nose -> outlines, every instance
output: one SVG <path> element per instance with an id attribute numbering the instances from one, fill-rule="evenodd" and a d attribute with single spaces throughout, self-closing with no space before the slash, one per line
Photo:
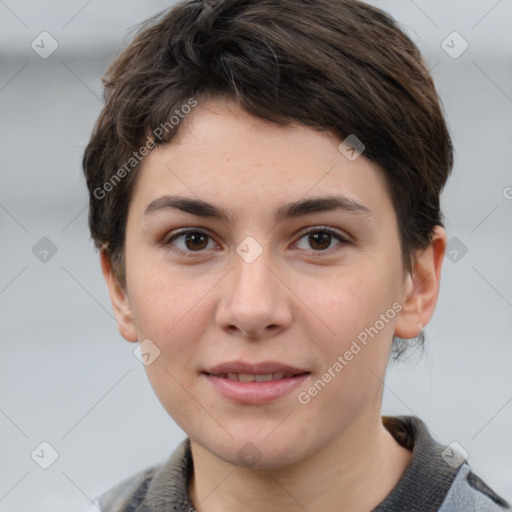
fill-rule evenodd
<path id="1" fill-rule="evenodd" d="M 277 266 L 273 265 L 269 254 L 264 250 L 256 260 L 249 263 L 236 254 L 234 258 L 234 267 L 223 282 L 222 297 L 216 312 L 216 320 L 219 327 L 230 334 L 254 340 L 259 340 L 269 338 L 282 332 L 291 325 L 292 315 L 289 293 L 281 280 Z"/>

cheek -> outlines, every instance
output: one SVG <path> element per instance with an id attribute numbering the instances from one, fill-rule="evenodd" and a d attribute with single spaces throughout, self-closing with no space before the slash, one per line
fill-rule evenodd
<path id="1" fill-rule="evenodd" d="M 348 428 L 353 418 L 358 418 L 370 404 L 376 403 L 379 399 L 392 341 L 396 311 L 388 301 L 375 298 L 379 295 L 366 296 L 347 293 L 332 304 L 325 303 L 326 308 L 321 310 L 334 334 L 324 334 L 320 337 L 313 337 L 318 358 L 322 363 L 315 373 L 316 380 L 301 390 L 302 394 L 296 398 L 307 416 L 321 415 L 326 423 L 334 426 L 333 435 L 341 429 Z"/>
<path id="2" fill-rule="evenodd" d="M 180 393 L 180 385 L 187 386 L 195 376 L 193 372 L 196 363 L 201 340 L 205 329 L 211 320 L 211 303 L 208 296 L 219 277 L 205 275 L 192 277 L 185 272 L 177 272 L 168 265 L 151 265 L 144 262 L 145 257 L 132 257 L 132 268 L 127 267 L 129 279 L 128 284 L 131 308 L 139 339 L 149 339 L 158 347 L 160 354 L 151 365 L 145 366 L 148 376 L 158 396 L 162 398 L 166 395 L 174 396 Z"/>
<path id="3" fill-rule="evenodd" d="M 396 311 L 393 306 L 399 296 L 399 274 L 394 267 L 388 267 L 387 271 L 382 271 L 380 265 L 362 263 L 359 268 L 351 267 L 349 271 L 340 270 L 336 275 L 320 280 L 316 278 L 296 280 L 301 285 L 296 285 L 297 296 L 304 297 L 304 313 L 312 320 L 303 325 L 311 329 L 310 338 L 318 340 L 319 332 L 323 341 L 321 345 L 329 356 L 348 350 L 352 341 L 358 338 L 364 342 L 365 336 L 370 340 L 378 335 L 379 339 L 391 339 L 396 321 Z"/>
<path id="4" fill-rule="evenodd" d="M 315 386 L 301 390 L 305 392 L 304 402 L 311 399 L 311 403 L 316 403 L 311 410 L 320 408 L 337 423 L 358 414 L 373 397 L 380 388 L 388 361 L 399 304 L 396 300 L 397 271 L 394 267 L 383 273 L 378 265 L 361 265 L 359 271 L 352 268 L 350 272 L 320 284 L 311 282 L 309 288 L 316 291 L 308 296 L 308 318 L 314 319 L 313 310 L 322 321 L 321 325 L 317 320 L 301 324 L 308 331 L 306 335 L 310 340 L 314 340 L 313 346 L 317 356 L 317 360 L 322 362 L 322 366 L 317 368 L 317 380 Z M 333 403 L 340 407 L 332 408 Z M 300 292 L 305 293 L 306 287 Z"/>
<path id="5" fill-rule="evenodd" d="M 193 389 L 197 376 L 195 372 L 202 339 L 211 314 L 207 312 L 208 302 L 205 298 L 211 286 L 198 284 L 197 280 L 182 282 L 177 277 L 171 284 L 162 279 L 148 278 L 142 280 L 143 286 L 134 295 L 133 306 L 136 313 L 137 331 L 145 338 L 151 339 L 161 352 L 152 364 L 144 367 L 151 385 L 160 402 L 177 424 L 186 430 L 190 429 L 189 418 L 197 418 L 200 422 L 205 412 L 195 396 Z"/>
<path id="6" fill-rule="evenodd" d="M 172 346 L 174 352 L 180 345 L 191 346 L 202 328 L 205 319 L 204 312 L 204 300 L 215 283 L 215 279 L 207 274 L 199 275 L 191 275 L 186 271 L 180 272 L 165 262 L 154 264 L 145 263 L 142 257 L 133 259 L 134 266 L 128 274 L 131 279 L 128 283 L 131 308 L 139 335 L 158 341 L 161 350 L 166 351 Z M 203 323 L 197 319 L 203 318 Z M 137 265 L 137 261 L 142 262 Z"/>

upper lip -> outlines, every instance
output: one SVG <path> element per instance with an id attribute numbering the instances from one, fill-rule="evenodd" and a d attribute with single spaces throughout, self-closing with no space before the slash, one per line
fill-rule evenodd
<path id="1" fill-rule="evenodd" d="M 250 363 L 242 361 L 229 361 L 206 369 L 203 372 L 214 375 L 218 375 L 232 373 L 242 374 L 263 375 L 275 373 L 296 374 L 309 373 L 307 370 L 272 361 L 267 361 L 259 363 Z"/>

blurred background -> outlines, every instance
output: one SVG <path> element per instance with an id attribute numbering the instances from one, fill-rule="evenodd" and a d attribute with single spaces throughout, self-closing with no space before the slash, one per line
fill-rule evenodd
<path id="1" fill-rule="evenodd" d="M 87 226 L 87 193 L 81 170 L 81 156 L 102 105 L 100 78 L 112 56 L 130 40 L 130 28 L 173 3 L 157 0 L 67 0 L 0 0 L 0 236 L 0 512 L 66 512 L 85 508 L 93 497 L 147 466 L 164 461 L 185 436 L 163 410 L 148 383 L 142 364 L 133 355 L 135 345 L 125 342 L 118 333 Z M 426 350 L 388 368 L 383 414 L 415 414 L 424 420 L 441 443 L 457 442 L 468 454 L 468 460 L 478 474 L 499 493 L 512 500 L 512 164 L 512 2 L 508 0 L 376 0 L 371 3 L 391 13 L 421 48 L 439 89 L 456 149 L 455 169 L 442 198 L 449 240 L 437 311 L 426 329 Z"/>

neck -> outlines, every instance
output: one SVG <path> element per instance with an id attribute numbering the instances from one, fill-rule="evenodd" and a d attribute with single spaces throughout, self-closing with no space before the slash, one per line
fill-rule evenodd
<path id="1" fill-rule="evenodd" d="M 189 495 L 197 512 L 228 512 L 246 510 L 269 512 L 287 510 L 336 510 L 346 512 L 366 512 L 380 504 L 396 485 L 410 460 L 411 452 L 400 446 L 382 424 L 380 416 L 375 416 L 370 422 L 365 415 L 331 443 L 309 458 L 282 468 L 267 470 L 243 468 L 223 461 L 192 441 L 191 447 L 194 464 L 194 474 L 189 484 Z"/>

